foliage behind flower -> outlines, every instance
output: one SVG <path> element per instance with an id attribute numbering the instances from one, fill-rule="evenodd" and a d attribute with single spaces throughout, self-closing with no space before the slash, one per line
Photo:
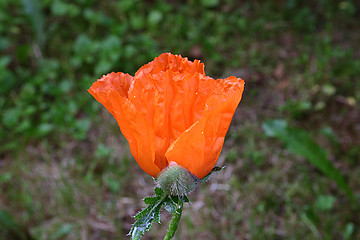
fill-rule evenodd
<path id="1" fill-rule="evenodd" d="M 93 84 L 89 91 L 116 119 L 123 134 L 129 143 L 132 154 L 142 169 L 154 178 L 173 161 L 185 168 L 200 179 L 207 175 L 215 165 L 221 151 L 226 133 L 234 113 L 241 99 L 244 88 L 244 82 L 241 78 L 231 77 L 216 80 L 205 75 L 204 64 L 197 60 L 191 62 L 186 58 L 168 53 L 164 53 L 139 69 L 133 77 L 128 74 L 113 72 L 104 76 Z"/>

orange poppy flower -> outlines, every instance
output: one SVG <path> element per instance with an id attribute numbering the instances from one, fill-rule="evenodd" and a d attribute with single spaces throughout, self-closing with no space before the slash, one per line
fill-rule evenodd
<path id="1" fill-rule="evenodd" d="M 173 161 L 189 171 L 200 179 L 207 175 L 215 165 L 221 151 L 226 134 L 234 113 L 241 99 L 244 88 L 244 82 L 241 78 L 231 77 L 216 80 L 205 75 L 204 64 L 197 60 L 191 62 L 186 58 L 168 53 L 164 53 L 151 62 L 143 66 L 136 72 L 134 77 L 128 74 L 111 72 L 92 84 L 88 91 L 98 101 L 114 116 L 117 121 L 121 131 L 129 143 L 132 154 L 142 169 L 151 176 L 155 177 Z"/>

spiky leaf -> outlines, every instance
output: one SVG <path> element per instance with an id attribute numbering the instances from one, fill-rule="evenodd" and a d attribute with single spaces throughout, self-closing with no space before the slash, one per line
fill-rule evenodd
<path id="1" fill-rule="evenodd" d="M 144 201 L 147 205 L 156 203 L 159 199 L 160 201 L 160 197 L 158 196 L 154 196 L 156 197 L 148 197 L 144 198 Z"/>
<path id="2" fill-rule="evenodd" d="M 154 189 L 156 195 L 160 197 L 163 196 L 164 192 L 161 188 L 157 187 Z"/>

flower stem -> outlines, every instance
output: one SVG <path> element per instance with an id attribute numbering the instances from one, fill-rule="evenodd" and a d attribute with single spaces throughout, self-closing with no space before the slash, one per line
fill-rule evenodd
<path id="1" fill-rule="evenodd" d="M 174 236 L 179 224 L 181 218 L 183 207 L 183 201 L 180 199 L 178 199 L 177 208 L 176 206 L 176 211 L 173 215 L 168 229 L 166 234 L 163 240 L 171 240 Z"/>

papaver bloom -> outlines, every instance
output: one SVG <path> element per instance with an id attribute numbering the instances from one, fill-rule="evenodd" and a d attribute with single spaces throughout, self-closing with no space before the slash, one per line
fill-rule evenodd
<path id="1" fill-rule="evenodd" d="M 197 60 L 191 62 L 186 58 L 168 53 L 164 53 L 151 62 L 143 66 L 136 72 L 134 77 L 120 72 L 107 74 L 92 84 L 89 93 L 107 109 L 115 118 L 124 136 L 128 140 L 131 152 L 135 159 L 143 170 L 154 178 L 173 161 L 189 171 L 200 179 L 207 175 L 215 165 L 221 151 L 225 137 L 234 113 L 241 99 L 244 88 L 244 82 L 241 78 L 231 77 L 216 80 L 205 75 L 204 64 Z"/>

